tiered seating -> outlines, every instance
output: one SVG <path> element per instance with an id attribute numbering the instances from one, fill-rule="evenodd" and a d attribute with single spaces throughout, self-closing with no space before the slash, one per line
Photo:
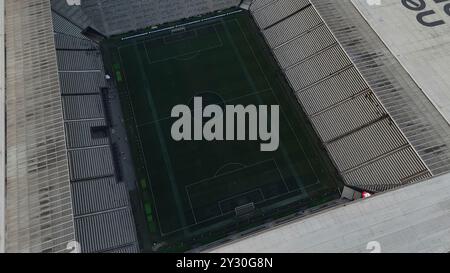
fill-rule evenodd
<path id="1" fill-rule="evenodd" d="M 347 57 L 340 47 L 337 44 L 332 47 L 318 53 L 286 70 L 286 75 L 295 91 L 298 91 L 311 85 L 351 65 L 351 61 Z"/>
<path id="2" fill-rule="evenodd" d="M 317 130 L 323 141 L 327 143 L 361 128 L 370 124 L 386 116 L 386 114 L 381 107 L 376 105 L 371 100 L 366 97 L 371 94 L 369 92 L 360 94 L 356 97 L 343 102 L 328 110 L 311 117 L 311 121 L 315 124 Z"/>
<path id="3" fill-rule="evenodd" d="M 317 52 L 322 50 L 336 43 L 334 38 L 325 25 L 321 25 L 316 28 L 312 29 L 311 31 L 299 36 L 290 42 L 284 45 L 274 49 L 274 52 L 277 57 L 280 64 L 283 69 L 286 69 L 291 66 L 312 55 Z"/>
<path id="4" fill-rule="evenodd" d="M 93 119 L 98 118 L 104 118 L 104 112 L 100 95 L 84 95 L 82 96 L 63 96 L 63 106 L 64 118 L 67 120 Z"/>
<path id="5" fill-rule="evenodd" d="M 108 123 L 105 118 L 104 99 L 107 101 L 108 92 L 101 92 L 102 88 L 107 87 L 100 53 L 97 45 L 84 37 L 81 33 L 82 29 L 55 13 L 53 14 L 58 63 L 60 85 L 61 89 L 70 175 L 76 238 L 80 243 L 83 252 L 139 252 L 128 193 L 125 181 L 121 181 L 120 168 L 117 157 L 111 146 Z"/>
<path id="6" fill-rule="evenodd" d="M 277 0 L 279 1 L 274 1 L 262 9 L 258 10 L 259 11 L 254 12 L 254 17 L 260 28 L 265 29 L 269 27 L 279 21 L 291 15 L 305 7 L 310 4 L 308 0 L 299 0 L 295 1 L 289 0 Z"/>
<path id="7" fill-rule="evenodd" d="M 58 67 L 60 71 L 82 71 L 103 70 L 102 65 L 101 56 L 99 51 L 81 51 L 83 50 L 78 51 L 58 50 L 57 53 Z"/>
<path id="8" fill-rule="evenodd" d="M 82 180 L 99 178 L 101 177 L 114 176 L 114 166 L 113 159 L 110 147 L 106 146 L 107 147 L 103 146 L 98 148 L 83 149 L 69 150 L 69 160 L 70 166 L 71 180 L 74 182 Z"/>
<path id="9" fill-rule="evenodd" d="M 434 175 L 444 174 L 450 171 L 450 145 L 449 141 L 450 127 L 446 119 L 429 98 L 424 91 L 416 82 L 388 47 L 371 27 L 351 1 L 319 0 L 311 0 L 314 6 L 340 43 L 349 54 L 353 62 L 378 98 L 419 156 L 423 159 L 424 163 Z"/>
<path id="10" fill-rule="evenodd" d="M 313 6 L 309 6 L 305 1 L 288 0 L 272 1 L 255 0 L 252 5 L 251 10 L 286 77 L 333 161 L 347 184 L 370 190 L 384 190 L 431 175 L 399 129 L 391 120 L 385 109 L 371 90 Z M 358 56 L 370 62 L 373 56 L 367 54 Z M 292 11 L 304 4 L 296 13 Z M 420 130 L 424 128 L 413 128 Z"/>
<path id="11" fill-rule="evenodd" d="M 95 252 L 99 249 L 103 249 L 109 251 L 113 250 L 120 246 L 118 249 L 124 248 L 122 246 L 132 247 L 132 249 L 137 250 L 137 244 L 129 244 L 135 240 L 135 233 L 132 213 L 129 208 L 123 208 L 106 213 L 96 214 L 84 217 L 79 217 L 75 219 L 75 227 L 76 235 L 85 252 Z"/>
<path id="12" fill-rule="evenodd" d="M 252 1 L 251 8 L 251 9 L 253 12 L 257 12 L 258 10 L 259 9 L 264 7 L 268 5 L 273 2 L 278 1 L 276 0 L 258 0 L 256 1 Z"/>
<path id="13" fill-rule="evenodd" d="M 426 168 L 422 168 L 423 164 L 412 147 L 408 146 L 408 147 L 399 151 L 380 158 L 368 164 L 363 165 L 359 168 L 343 174 L 344 179 L 353 185 L 367 190 L 380 191 L 387 190 L 399 185 L 412 182 L 425 177 L 431 177 Z"/>
<path id="14" fill-rule="evenodd" d="M 135 244 L 129 245 L 123 247 L 115 248 L 104 252 L 107 253 L 113 253 L 122 254 L 135 253 L 139 253 L 140 251 L 138 245 Z"/>
<path id="15" fill-rule="evenodd" d="M 323 23 L 319 15 L 315 11 L 313 7 L 308 7 L 300 12 L 284 20 L 268 29 L 263 32 L 268 42 L 271 47 L 276 47 L 281 45 L 293 39 L 309 30 L 314 27 L 318 25 Z"/>
<path id="16" fill-rule="evenodd" d="M 80 95 L 85 94 L 99 93 L 99 88 L 106 85 L 105 80 L 104 74 L 100 71 L 96 72 L 60 72 L 59 75 L 62 95 L 67 95 L 76 94 Z"/>
<path id="17" fill-rule="evenodd" d="M 108 145 L 109 143 L 107 136 L 101 137 L 93 137 L 92 129 L 98 127 L 105 127 L 106 123 L 104 119 L 100 119 L 96 120 L 82 121 L 65 122 L 66 140 L 68 148 L 78 148 L 99 146 L 104 145 Z"/>
<path id="18" fill-rule="evenodd" d="M 325 110 L 364 91 L 368 91 L 367 85 L 359 74 L 356 68 L 352 67 L 336 74 L 332 77 L 327 78 L 307 88 L 301 90 L 297 92 L 297 96 L 302 103 L 307 114 L 314 115 L 321 111 Z M 339 92 L 330 92 L 330 90 L 335 90 Z"/>
<path id="19" fill-rule="evenodd" d="M 149 26 L 172 22 L 191 17 L 219 10 L 224 10 L 240 4 L 241 0 L 200 0 L 178 1 L 154 1 L 132 0 L 122 1 L 124 0 L 110 0 L 106 1 L 100 0 L 83 0 L 83 4 L 81 8 L 93 23 L 97 30 L 107 36 L 143 29 Z"/>
<path id="20" fill-rule="evenodd" d="M 76 25 L 71 22 L 67 21 L 64 17 L 59 14 L 53 11 L 52 15 L 54 30 L 55 33 L 73 37 L 76 38 L 85 40 L 92 43 L 91 41 L 87 39 L 83 34 L 82 36 L 82 28 Z"/>
<path id="21" fill-rule="evenodd" d="M 86 180 L 71 184 L 72 195 L 74 196 L 73 211 L 75 216 L 84 215 L 113 209 L 126 207 L 128 204 L 128 198 L 126 189 L 124 183 L 119 183 L 112 177 L 105 178 L 100 178 L 93 180 Z"/>
<path id="22" fill-rule="evenodd" d="M 341 168 L 340 171 L 344 172 L 361 165 L 373 159 L 384 155 L 390 152 L 408 145 L 407 141 L 395 127 L 389 119 L 383 119 L 351 134 L 346 137 L 337 140 L 327 145 L 327 148 L 335 160 L 337 165 Z"/>

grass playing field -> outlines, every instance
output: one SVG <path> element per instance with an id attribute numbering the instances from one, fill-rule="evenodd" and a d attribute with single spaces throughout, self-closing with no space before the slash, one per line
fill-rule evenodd
<path id="1" fill-rule="evenodd" d="M 210 242 L 234 231 L 241 231 L 258 225 L 268 220 L 338 198 L 339 179 L 336 173 L 277 66 L 252 20 L 251 16 L 243 10 L 223 17 L 207 20 L 172 30 L 161 31 L 131 39 L 111 38 L 103 44 L 104 54 L 119 88 L 124 116 L 138 180 L 140 201 L 145 215 L 146 228 L 138 231 L 147 233 L 153 242 L 165 242 L 160 249 L 167 251 L 184 250 L 201 243 Z M 202 96 L 204 104 L 280 105 L 280 146 L 276 152 L 260 152 L 259 142 L 243 141 L 216 142 L 198 141 L 187 141 L 177 142 L 171 139 L 171 127 L 175 119 L 170 117 L 172 107 L 179 104 L 192 105 L 193 96 Z M 246 216 L 238 215 L 242 211 Z"/>

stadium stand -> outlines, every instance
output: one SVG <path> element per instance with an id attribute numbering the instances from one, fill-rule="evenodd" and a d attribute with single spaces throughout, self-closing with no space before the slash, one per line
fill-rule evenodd
<path id="1" fill-rule="evenodd" d="M 67 19 L 67 22 L 59 22 L 60 26 L 68 26 L 77 32 L 79 33 L 78 28 L 83 30 L 90 26 L 96 28 L 91 20 L 84 12 L 80 6 L 76 5 L 67 5 L 67 1 L 55 0 L 51 0 L 51 7 L 53 12 L 53 16 L 57 14 Z M 86 37 L 81 37 L 84 39 Z"/>
<path id="2" fill-rule="evenodd" d="M 442 115 L 436 108 L 424 92 L 369 25 L 350 0 L 338 1 L 327 0 L 323 1 L 311 0 L 313 4 L 348 55 L 383 106 L 425 163 L 433 175 L 439 175 L 450 171 L 450 126 Z"/>
<path id="3" fill-rule="evenodd" d="M 120 249 L 127 247 L 134 251 L 138 250 L 137 245 L 133 242 L 136 240 L 132 213 L 130 209 L 126 208 L 120 208 L 103 213 L 84 216 L 75 217 L 75 227 L 77 238 L 81 244 L 84 252 L 96 252 L 100 249 L 104 251 L 113 251 L 116 249 Z"/>
<path id="4" fill-rule="evenodd" d="M 379 99 L 341 45 L 328 26 L 322 19 L 323 14 L 318 13 L 312 1 L 281 0 L 277 1 L 257 1 L 253 2 L 250 10 L 291 86 L 295 92 L 299 102 L 305 110 L 334 163 L 348 185 L 376 192 L 385 190 L 432 176 L 428 167 L 416 152 Z M 339 29 L 344 37 L 346 29 L 341 26 Z M 384 82 L 375 82 L 381 87 Z M 341 18 L 336 13 L 334 18 Z M 329 10 L 324 8 L 323 13 Z"/>
<path id="5" fill-rule="evenodd" d="M 100 95 L 92 95 L 79 95 L 75 96 L 71 95 L 67 95 L 63 96 L 64 116 L 66 120 L 91 119 L 97 118 L 101 118 L 104 116 L 103 111 L 104 113 Z"/>
<path id="6" fill-rule="evenodd" d="M 241 0 L 201 0 L 179 1 L 152 1 L 130 0 L 126 1 L 112 0 L 107 1 L 93 0 L 83 0 L 81 6 L 69 6 L 64 3 L 66 1 L 52 0 L 52 8 L 67 18 L 74 22 L 83 29 L 89 26 L 107 36 L 138 30 L 152 26 L 187 18 L 240 5 Z"/>
<path id="7" fill-rule="evenodd" d="M 84 149 L 69 150 L 69 160 L 71 173 L 71 177 L 72 181 L 76 181 L 110 176 L 114 176 L 113 160 L 111 150 L 108 146 L 104 147 L 99 147 Z"/>
<path id="8" fill-rule="evenodd" d="M 271 8 L 266 9 L 264 8 L 259 10 L 259 12 L 255 12 L 255 18 L 261 28 L 266 29 L 284 19 L 289 16 L 293 16 L 297 12 L 301 11 L 301 9 L 305 8 L 309 4 L 308 0 L 300 0 L 296 1 L 286 0 L 279 0 L 281 1 L 276 1 L 271 4 Z"/>
<path id="9" fill-rule="evenodd" d="M 96 44 L 82 35 L 83 29 L 65 18 L 53 9 L 53 19 L 59 78 L 61 91 L 70 174 L 75 231 L 75 238 L 80 243 L 82 252 L 139 252 L 131 206 L 126 185 L 121 178 L 116 175 L 118 166 L 113 155 L 112 144 L 109 133 L 108 123 L 105 116 L 105 107 L 102 90 L 107 87 L 100 51 Z"/>
<path id="10" fill-rule="evenodd" d="M 99 71 L 97 72 L 73 73 L 59 73 L 61 87 L 63 95 L 92 94 L 97 94 L 98 92 L 97 86 L 105 86 L 104 79 L 104 75 Z"/>
<path id="11" fill-rule="evenodd" d="M 92 132 L 94 128 L 100 128 L 107 125 L 104 119 L 99 119 L 97 120 L 81 121 L 65 122 L 66 135 L 66 139 L 68 148 L 73 149 L 85 147 L 95 146 L 108 145 L 108 139 L 106 136 L 102 137 L 94 137 Z"/>

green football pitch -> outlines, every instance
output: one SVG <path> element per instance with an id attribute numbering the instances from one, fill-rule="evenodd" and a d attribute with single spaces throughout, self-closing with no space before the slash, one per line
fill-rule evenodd
<path id="1" fill-rule="evenodd" d="M 139 185 L 138 197 L 143 209 L 146 227 L 138 231 L 147 233 L 153 242 L 171 242 L 164 244 L 168 250 L 188 248 L 197 244 L 210 242 L 233 232 L 242 231 L 273 219 L 338 198 L 340 181 L 336 172 L 271 54 L 250 15 L 245 11 L 238 11 L 223 17 L 206 19 L 179 27 L 135 37 L 131 39 L 111 38 L 103 44 L 106 62 L 114 76 L 120 93 L 123 113 Z M 187 141 L 175 142 L 171 136 L 171 127 L 175 119 L 170 117 L 172 108 L 179 104 L 192 105 L 194 95 L 203 97 L 203 104 L 234 105 L 280 105 L 280 146 L 276 152 L 261 152 L 259 141 Z"/>

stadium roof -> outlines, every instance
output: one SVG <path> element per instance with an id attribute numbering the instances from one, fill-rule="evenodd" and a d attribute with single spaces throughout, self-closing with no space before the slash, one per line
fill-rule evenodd
<path id="1" fill-rule="evenodd" d="M 69 172 L 60 94 L 50 5 L 50 1 L 36 0 L 21 1 L 5 0 L 5 35 L 9 38 L 5 41 L 6 53 L 6 99 L 5 104 L 7 108 L 6 125 L 7 164 L 6 169 L 6 252 L 56 252 L 65 251 L 68 242 L 73 241 L 75 237 L 70 193 Z"/>

